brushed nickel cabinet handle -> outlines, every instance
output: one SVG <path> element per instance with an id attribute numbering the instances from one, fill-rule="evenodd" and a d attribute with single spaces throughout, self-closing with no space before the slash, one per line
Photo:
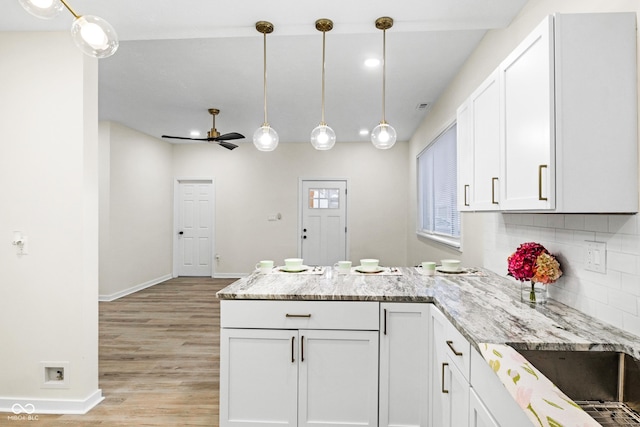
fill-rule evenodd
<path id="1" fill-rule="evenodd" d="M 292 314 L 286 313 L 286 317 L 289 318 L 311 318 L 311 314 Z"/>
<path id="2" fill-rule="evenodd" d="M 458 352 L 453 346 L 453 341 L 448 340 L 446 343 L 450 349 L 454 354 L 456 356 L 462 356 L 463 354 L 462 352 Z"/>
<path id="3" fill-rule="evenodd" d="M 442 393 L 449 393 L 449 391 L 445 389 L 445 367 L 448 366 L 448 363 L 444 362 L 446 363 L 442 363 L 441 380 L 441 389 Z"/>
<path id="4" fill-rule="evenodd" d="M 543 191 L 542 186 L 542 178 L 543 172 L 541 172 L 549 166 L 546 165 L 539 165 L 538 172 L 538 184 L 539 200 L 542 201 L 547 201 L 548 199 L 547 197 L 543 197 L 542 194 Z"/>
<path id="5" fill-rule="evenodd" d="M 384 335 L 387 335 L 387 309 L 384 309 L 384 314 L 383 312 L 384 318 L 384 326 L 383 331 L 384 329 Z"/>
<path id="6" fill-rule="evenodd" d="M 304 336 L 301 336 L 301 362 L 304 362 Z"/>
<path id="7" fill-rule="evenodd" d="M 467 184 L 468 185 L 464 185 L 464 206 L 469 206 L 469 204 L 467 198 L 467 194 L 470 186 Z"/>
<path id="8" fill-rule="evenodd" d="M 295 363 L 295 337 L 292 337 L 291 340 L 291 362 L 294 363 Z"/>
<path id="9" fill-rule="evenodd" d="M 492 177 L 492 183 L 491 181 L 492 190 L 491 188 L 492 200 L 492 204 L 499 204 L 497 200 L 496 202 L 495 195 L 495 184 L 498 180 L 498 177 Z"/>

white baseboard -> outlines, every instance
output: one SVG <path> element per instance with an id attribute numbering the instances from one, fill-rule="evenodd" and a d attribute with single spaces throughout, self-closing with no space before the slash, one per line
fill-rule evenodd
<path id="1" fill-rule="evenodd" d="M 99 302 L 109 302 L 128 295 L 171 279 L 173 277 L 171 274 L 167 274 L 167 275 L 157 278 L 121 291 L 108 295 L 99 295 Z"/>
<path id="2" fill-rule="evenodd" d="M 250 274 L 244 273 L 214 273 L 213 278 L 229 279 L 233 279 L 233 278 L 237 279 L 245 277 L 249 275 Z"/>
<path id="3" fill-rule="evenodd" d="M 0 412 L 5 412 L 9 413 L 8 420 L 37 420 L 37 414 L 75 414 L 80 415 L 85 414 L 102 401 L 104 400 L 101 389 L 98 389 L 83 400 L 49 399 L 40 399 L 10 398 L 0 397 Z"/>

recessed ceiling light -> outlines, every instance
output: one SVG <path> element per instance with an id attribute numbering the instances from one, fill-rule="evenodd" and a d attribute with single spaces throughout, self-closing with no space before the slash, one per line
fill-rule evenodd
<path id="1" fill-rule="evenodd" d="M 367 136 L 369 134 L 369 130 L 367 129 L 361 129 L 359 132 L 359 134 L 363 136 Z"/>
<path id="2" fill-rule="evenodd" d="M 365 66 L 366 66 L 371 68 L 379 66 L 381 62 L 378 58 L 370 58 L 364 61 Z"/>
<path id="3" fill-rule="evenodd" d="M 190 132 L 190 136 L 193 137 L 200 137 L 201 135 L 200 131 L 196 130 L 194 130 Z"/>

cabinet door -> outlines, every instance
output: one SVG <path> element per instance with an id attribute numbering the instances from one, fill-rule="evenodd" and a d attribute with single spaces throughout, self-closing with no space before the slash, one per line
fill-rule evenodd
<path id="1" fill-rule="evenodd" d="M 299 391 L 299 426 L 330 427 L 376 426 L 378 421 L 378 331 L 341 331 L 319 330 L 300 330 Z"/>
<path id="2" fill-rule="evenodd" d="M 420 303 L 384 303 L 379 306 L 381 310 L 380 341 L 380 427 L 395 426 L 428 426 L 428 363 L 429 305 Z"/>
<path id="3" fill-rule="evenodd" d="M 457 203 L 459 211 L 471 211 L 474 167 L 474 149 L 472 135 L 472 111 L 470 102 L 465 103 L 457 109 L 457 144 L 456 148 L 457 152 L 457 184 L 458 188 Z"/>
<path id="4" fill-rule="evenodd" d="M 468 426 L 469 418 L 469 393 L 470 387 L 467 380 L 456 366 L 450 362 L 443 368 L 444 379 L 442 383 L 443 391 L 447 391 L 448 399 L 445 415 L 444 426 L 455 427 L 463 427 Z"/>
<path id="5" fill-rule="evenodd" d="M 474 388 L 470 388 L 469 405 L 469 427 L 500 427 L 498 423 L 493 418 L 487 409 L 481 401 L 473 389 Z"/>
<path id="6" fill-rule="evenodd" d="M 474 163 L 472 206 L 474 210 L 500 210 L 499 179 L 501 173 L 500 134 L 500 88 L 498 79 L 499 75 L 497 70 L 471 95 L 472 113 L 473 118 L 472 124 Z"/>
<path id="7" fill-rule="evenodd" d="M 221 329 L 220 368 L 220 427 L 234 426 L 253 427 L 296 426 L 297 418 L 298 351 L 297 349 L 298 332 L 289 330 Z"/>
<path id="8" fill-rule="evenodd" d="M 504 158 L 501 185 L 501 207 L 505 210 L 550 209 L 555 208 L 555 169 L 554 71 L 552 20 L 548 17 L 499 65 L 503 113 L 502 151 Z"/>

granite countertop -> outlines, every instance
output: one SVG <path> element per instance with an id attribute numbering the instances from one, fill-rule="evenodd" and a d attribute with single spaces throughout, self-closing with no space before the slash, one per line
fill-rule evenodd
<path id="1" fill-rule="evenodd" d="M 437 272 L 435 276 L 424 275 L 421 268 L 387 268 L 379 274 L 360 274 L 352 269 L 350 274 L 340 274 L 333 267 L 316 267 L 303 273 L 281 273 L 277 267 L 267 274 L 254 273 L 229 285 L 216 295 L 221 299 L 286 300 L 320 300 L 414 302 L 434 303 L 480 353 L 534 426 L 596 426 L 600 425 L 519 354 L 516 350 L 537 350 L 612 351 L 626 353 L 640 361 L 640 337 L 606 324 L 553 300 L 541 305 L 533 306 L 520 301 L 520 283 L 484 269 L 468 269 L 464 274 L 449 274 Z"/>
<path id="2" fill-rule="evenodd" d="M 518 282 L 483 269 L 475 269 L 476 274 L 440 274 L 429 276 L 423 275 L 420 268 L 402 267 L 375 275 L 357 274 L 338 274 L 336 268 L 323 267 L 309 274 L 274 273 L 264 274 L 254 273 L 231 284 L 216 294 L 222 299 L 390 301 L 388 302 L 427 302 L 434 303 L 479 352 L 482 344 L 506 344 L 516 349 L 579 350 L 620 351 L 640 360 L 640 338 L 597 320 L 563 304 L 550 299 L 546 304 L 534 307 L 520 302 L 520 287 Z"/>

